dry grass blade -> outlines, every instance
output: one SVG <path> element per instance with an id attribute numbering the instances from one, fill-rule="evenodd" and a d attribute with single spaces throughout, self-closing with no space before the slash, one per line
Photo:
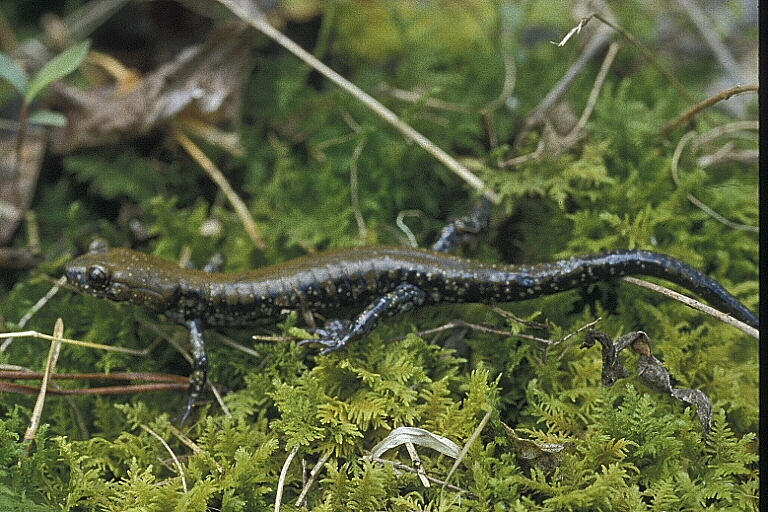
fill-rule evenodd
<path id="1" fill-rule="evenodd" d="M 689 120 L 703 110 L 721 101 L 726 100 L 738 94 L 749 92 L 759 92 L 759 85 L 747 85 L 745 86 L 738 86 L 722 92 L 706 100 L 695 105 L 672 121 L 665 126 L 660 133 L 661 136 L 665 136 L 683 123 Z"/>
<path id="2" fill-rule="evenodd" d="M 500 197 L 486 186 L 484 182 L 456 159 L 434 144 L 426 137 L 399 118 L 396 114 L 358 87 L 350 82 L 295 43 L 271 25 L 253 3 L 245 0 L 219 0 L 220 3 L 228 8 L 236 15 L 309 65 L 318 72 L 353 96 L 365 105 L 373 112 L 401 132 L 406 138 L 415 142 L 472 187 L 481 192 L 486 197 L 496 205 L 501 201 Z"/>
<path id="3" fill-rule="evenodd" d="M 30 308 L 24 316 L 19 320 L 18 325 L 19 327 L 23 327 L 59 290 L 62 285 L 66 282 L 66 277 L 62 276 L 50 290 Z M 9 336 L 0 346 L 0 353 L 4 352 L 13 341 L 15 339 L 13 336 Z M 0 335 L 0 339 L 4 336 Z"/>
<path id="4" fill-rule="evenodd" d="M 706 305 L 696 300 L 659 285 L 632 277 L 624 277 L 623 280 L 636 285 L 655 291 L 680 302 L 698 311 L 705 313 L 733 326 L 751 336 L 759 340 L 759 330 L 752 327 L 716 309 Z"/>
<path id="5" fill-rule="evenodd" d="M 479 437 L 482 431 L 485 427 L 491 416 L 492 411 L 488 411 L 482 419 L 456 459 L 453 465 L 445 479 L 446 484 L 450 479 L 460 464 L 464 459 L 470 448 Z M 445 489 L 445 483 L 443 487 Z"/>
<path id="6" fill-rule="evenodd" d="M 162 445 L 170 455 L 176 467 L 180 477 L 182 481 L 182 486 L 185 494 L 188 492 L 188 489 L 185 475 L 183 467 L 175 454 L 171 448 L 167 443 L 162 437 L 147 426 L 141 423 L 140 427 L 154 437 L 159 440 Z"/>
<path id="7" fill-rule="evenodd" d="M 40 389 L 31 417 L 30 424 L 26 431 L 23 439 L 25 443 L 28 443 L 27 450 L 27 454 L 30 454 L 32 447 L 31 443 L 37 433 L 42 415 L 47 390 L 50 383 L 51 375 L 56 365 L 60 351 L 61 345 L 61 341 L 53 340 L 51 344 L 44 374 Z M 63 335 L 64 327 L 63 320 L 59 317 L 54 324 L 53 335 L 54 338 L 59 338 Z"/>
<path id="8" fill-rule="evenodd" d="M 174 128 L 173 133 L 175 139 L 187 152 L 206 172 L 224 194 L 234 209 L 254 245 L 261 250 L 266 250 L 266 246 L 247 207 L 244 202 L 236 193 L 223 174 L 218 168 L 196 144 L 185 134 L 179 130 Z"/>
<path id="9" fill-rule="evenodd" d="M 132 355 L 143 356 L 149 353 L 147 349 L 141 350 L 115 346 L 106 345 L 66 338 L 54 336 L 36 331 L 30 330 L 10 333 L 0 333 L 0 339 L 4 339 L 22 337 L 29 337 L 54 341 L 89 348 L 93 348 L 108 351 L 112 351 Z"/>
<path id="10" fill-rule="evenodd" d="M 275 499 L 275 506 L 274 508 L 275 512 L 280 512 L 281 504 L 283 493 L 284 486 L 287 475 L 288 470 L 292 461 L 299 450 L 299 446 L 297 445 L 292 449 L 283 465 L 278 482 Z"/>

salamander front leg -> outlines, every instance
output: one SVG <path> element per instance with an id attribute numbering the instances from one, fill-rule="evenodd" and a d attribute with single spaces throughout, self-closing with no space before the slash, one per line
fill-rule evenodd
<path id="1" fill-rule="evenodd" d="M 298 345 L 312 344 L 316 343 L 326 346 L 320 353 L 324 355 L 339 349 L 371 332 L 376 326 L 381 318 L 408 311 L 421 305 L 426 301 L 426 293 L 416 286 L 408 284 L 401 284 L 392 291 L 386 294 L 370 305 L 363 311 L 350 323 L 335 322 L 329 325 L 326 329 L 317 331 L 322 338 L 302 340 Z"/>
<path id="2" fill-rule="evenodd" d="M 190 333 L 190 341 L 192 350 L 193 362 L 192 370 L 189 380 L 189 396 L 187 405 L 180 422 L 183 425 L 191 413 L 193 407 L 203 390 L 207 379 L 207 373 L 209 366 L 205 345 L 202 326 L 199 320 L 185 321 L 185 323 Z"/>
<path id="3" fill-rule="evenodd" d="M 443 228 L 439 238 L 432 246 L 433 251 L 449 253 L 453 253 L 463 246 L 468 245 L 477 239 L 480 234 L 488 231 L 493 204 L 487 198 L 483 197 L 478 203 L 470 216 L 465 217 L 454 220 Z"/>

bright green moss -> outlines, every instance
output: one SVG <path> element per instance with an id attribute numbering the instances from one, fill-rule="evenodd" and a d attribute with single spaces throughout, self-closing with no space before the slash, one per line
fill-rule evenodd
<path id="1" fill-rule="evenodd" d="M 602 315 L 598 328 L 613 337 L 641 328 L 653 339 L 653 351 L 681 386 L 700 389 L 714 400 L 713 430 L 704 441 L 695 412 L 674 399 L 654 393 L 633 376 L 608 389 L 600 385 L 600 350 L 580 350 L 581 334 L 555 346 L 457 329 L 421 338 L 411 333 L 457 319 L 504 328 L 504 320 L 483 305 L 440 306 L 388 321 L 365 340 L 327 358 L 285 341 L 252 341 L 251 335 L 292 333 L 300 320 L 224 333 L 259 354 L 242 353 L 209 334 L 210 380 L 224 389 L 229 418 L 214 404 L 203 407 L 179 437 L 175 420 L 187 398 L 179 392 L 48 399 L 41 428 L 29 458 L 21 441 L 34 401 L 33 396 L 4 394 L 0 401 L 0 510 L 201 510 L 244 511 L 272 509 L 287 454 L 297 451 L 283 481 L 282 510 L 294 510 L 308 473 L 321 457 L 328 457 L 306 498 L 306 510 L 574 511 L 657 510 L 757 510 L 758 344 L 730 327 L 626 283 L 608 283 L 507 307 L 518 316 L 552 323 L 550 332 L 510 325 L 510 331 L 558 339 Z M 503 198 L 490 235 L 472 255 L 488 261 L 537 262 L 615 248 L 652 249 L 678 257 L 712 275 L 752 309 L 758 310 L 757 236 L 722 225 L 688 202 L 690 192 L 739 223 L 756 223 L 756 167 L 732 163 L 704 170 L 693 157 L 682 159 L 679 189 L 671 178 L 670 161 L 681 132 L 663 140 L 658 131 L 689 105 L 630 45 L 621 49 L 579 145 L 508 169 L 498 163 L 534 150 L 543 137 L 538 130 L 516 141 L 521 122 L 579 55 L 578 39 L 561 49 L 547 43 L 571 28 L 568 13 L 548 2 L 335 2 L 326 6 L 325 59 L 471 168 Z M 429 245 L 447 219 L 468 213 L 475 198 L 457 178 L 356 101 L 325 82 L 320 87 L 305 66 L 289 55 L 256 49 L 257 65 L 245 88 L 241 134 L 246 156 L 236 158 L 206 147 L 247 203 L 268 249 L 259 251 L 203 172 L 190 159 L 161 142 L 148 154 L 124 144 L 65 156 L 61 178 L 52 169 L 38 187 L 35 205 L 49 275 L 97 235 L 116 245 L 127 245 L 129 221 L 140 223 L 138 248 L 172 260 L 187 250 L 198 267 L 220 251 L 230 271 L 277 263 L 310 251 L 375 243 L 404 243 L 394 220 L 406 209 L 421 212 L 404 220 L 422 245 Z M 57 316 L 64 318 L 67 337 L 143 349 L 161 335 L 185 344 L 185 332 L 141 311 L 61 291 L 24 327 L 49 332 Z M 487 413 L 490 419 L 448 481 L 467 492 L 423 486 L 416 475 L 362 457 L 396 426 L 415 426 L 446 437 L 463 448 Z M 169 343 L 161 342 L 146 358 L 65 346 L 57 367 L 62 372 L 140 371 L 185 374 L 189 365 Z M 48 289 L 47 280 L 24 274 L 0 283 L 0 312 L 9 329 Z M 525 439 L 568 447 L 553 471 L 521 465 L 503 422 Z M 632 2 L 613 7 L 620 22 L 653 47 L 659 13 L 656 6 Z M 2 363 L 42 369 L 46 342 L 19 338 L 0 357 Z M 445 480 L 455 459 L 417 446 L 426 474 Z M 505 55 L 516 60 L 516 89 L 495 111 L 480 113 L 502 91 Z M 567 99 L 579 113 L 598 70 L 595 63 L 578 79 Z M 709 78 L 699 65 L 679 77 L 699 100 Z M 376 91 L 381 84 L 427 94 L 413 105 Z M 383 458 L 411 464 L 405 448 L 388 451 Z M 464 107 L 457 110 L 433 109 L 425 100 L 437 99 Z M 730 121 L 724 114 L 711 113 L 700 129 Z M 744 150 L 757 147 L 748 136 L 736 141 Z M 622 354 L 631 374 L 636 368 L 634 356 Z M 183 471 L 153 433 L 163 438 Z"/>

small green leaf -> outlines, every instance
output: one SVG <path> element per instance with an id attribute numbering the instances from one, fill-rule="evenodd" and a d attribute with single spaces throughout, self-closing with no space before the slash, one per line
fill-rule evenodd
<path id="1" fill-rule="evenodd" d="M 25 94 L 25 100 L 28 104 L 47 86 L 69 74 L 77 68 L 86 56 L 91 42 L 87 40 L 79 44 L 66 50 L 51 60 L 33 77 Z"/>
<path id="2" fill-rule="evenodd" d="M 26 93 L 29 79 L 27 73 L 12 60 L 9 56 L 4 53 L 0 52 L 0 77 L 9 82 L 19 93 L 24 94 Z"/>
<path id="3" fill-rule="evenodd" d="M 31 114 L 28 120 L 30 124 L 54 126 L 62 127 L 67 125 L 68 122 L 67 117 L 60 113 L 47 110 L 38 110 Z"/>

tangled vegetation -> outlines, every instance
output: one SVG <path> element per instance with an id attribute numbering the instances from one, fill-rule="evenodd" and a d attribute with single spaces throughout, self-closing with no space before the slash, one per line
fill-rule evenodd
<path id="1" fill-rule="evenodd" d="M 366 339 L 327 357 L 295 345 L 305 321 L 292 315 L 282 324 L 209 334 L 210 380 L 222 392 L 226 411 L 212 397 L 183 428 L 176 422 L 187 400 L 184 391 L 59 396 L 49 393 L 34 441 L 22 440 L 33 413 L 35 394 L 0 394 L 0 510 L 205 511 L 299 510 L 328 511 L 517 511 L 758 510 L 757 438 L 758 412 L 758 341 L 728 325 L 626 282 L 615 282 L 503 307 L 518 317 L 545 325 L 512 322 L 487 305 L 443 305 L 388 321 Z M 651 249 L 674 256 L 710 274 L 754 311 L 758 307 L 757 225 L 757 164 L 747 156 L 757 150 L 754 103 L 739 112 L 710 108 L 670 125 L 694 104 L 709 97 L 722 69 L 698 39 L 700 35 L 682 12 L 666 19 L 657 4 L 633 1 L 610 7 L 596 4 L 575 17 L 566 3 L 487 1 L 284 2 L 268 19 L 467 168 L 499 199 L 489 235 L 464 255 L 487 261 L 536 262 L 619 248 Z M 429 246 L 447 220 L 468 214 L 481 194 L 351 95 L 257 32 L 250 31 L 241 87 L 235 115 L 180 111 L 135 138 L 72 148 L 63 144 L 44 161 L 30 209 L 35 218 L 19 228 L 7 245 L 24 248 L 31 226 L 38 231 L 42 262 L 34 269 L 8 271 L 0 281 L 0 330 L 51 332 L 56 318 L 63 318 L 66 338 L 151 352 L 142 356 L 63 344 L 55 369 L 61 374 L 100 374 L 85 381 L 55 380 L 58 389 L 114 386 L 108 375 L 118 372 L 188 375 L 185 330 L 138 309 L 60 290 L 22 326 L 18 322 L 49 290 L 66 260 L 83 252 L 93 238 L 203 267 L 214 254 L 224 254 L 228 271 L 256 268 L 327 248 L 409 243 L 398 215 L 421 245 Z M 702 390 L 713 402 L 712 430 L 705 435 L 694 408 L 647 387 L 634 373 L 611 387 L 601 385 L 601 352 L 581 348 L 583 332 L 557 343 L 530 339 L 560 340 L 600 317 L 597 329 L 614 337 L 642 329 L 653 341 L 653 351 L 679 386 Z M 48 342 L 25 337 L 3 345 L 0 363 L 42 371 Z M 537 124 L 530 115 L 604 28 L 606 41 Z M 370 452 L 397 427 L 421 428 L 435 445 L 415 444 L 418 464 L 403 444 L 378 456 Z M 254 224 L 248 227 L 231 199 L 204 171 L 186 142 L 191 141 L 223 172 Z M 562 46 L 552 45 L 593 10 L 650 48 L 653 58 L 596 17 Z M 734 48 L 756 48 L 757 27 L 740 30 L 716 27 Z M 32 0 L 0 9 L 10 25 L 25 23 Z M 202 125 L 238 136 L 236 143 L 221 144 L 191 128 Z M 93 90 L 86 63 L 67 86 Z M 95 32 L 91 49 L 118 55 L 103 33 Z M 728 225 L 690 201 L 693 196 L 730 221 Z M 657 66 L 670 71 L 692 98 L 686 98 Z M 10 106 L 14 90 L 0 82 L 0 99 Z M 126 23 L 143 7 L 134 5 L 114 23 Z M 729 4 L 726 15 L 740 21 L 747 15 Z M 457 328 L 424 332 L 457 319 Z M 637 370 L 636 358 L 622 354 L 629 369 Z M 73 111 L 59 105 L 74 131 Z M 56 110 L 57 87 L 49 91 L 51 109 Z M 607 53 L 614 59 L 599 81 Z M 59 2 L 73 10 L 84 2 Z M 146 78 L 155 68 L 135 71 Z"/>

